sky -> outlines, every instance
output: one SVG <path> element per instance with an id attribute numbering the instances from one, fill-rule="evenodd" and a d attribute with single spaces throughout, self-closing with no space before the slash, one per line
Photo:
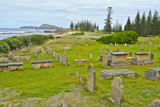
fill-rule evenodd
<path id="1" fill-rule="evenodd" d="M 22 26 L 39 26 L 42 24 L 50 24 L 65 28 L 69 28 L 70 23 L 71 21 L 75 22 L 88 19 L 90 21 L 97 23 L 100 27 L 102 29 L 104 25 L 104 19 L 106 18 L 107 12 L 108 11 L 106 11 L 108 7 L 112 7 L 113 11 L 112 18 L 112 24 L 116 23 L 117 19 L 119 21 L 118 22 L 124 26 L 127 20 L 127 19 L 129 15 L 133 21 L 137 13 L 138 10 L 142 16 L 143 11 L 144 13 L 145 11 L 147 15 L 150 9 L 151 11 L 152 9 L 152 14 L 153 14 L 155 10 L 160 10 L 160 1 L 158 0 L 0 0 L 0 28 L 18 28 Z"/>

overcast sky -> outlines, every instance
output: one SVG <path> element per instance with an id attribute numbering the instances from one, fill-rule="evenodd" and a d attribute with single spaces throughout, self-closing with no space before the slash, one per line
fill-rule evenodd
<path id="1" fill-rule="evenodd" d="M 103 28 L 104 24 L 104 20 L 106 17 L 106 11 L 107 7 L 112 7 L 113 9 L 113 13 L 112 17 L 113 17 L 112 23 L 115 23 L 117 19 L 123 26 L 125 24 L 128 16 L 130 16 L 132 20 L 133 19 L 134 19 L 137 12 L 139 10 L 141 14 L 145 11 L 148 14 L 149 9 L 150 11 L 151 9 L 153 14 L 155 10 L 160 10 L 160 1 L 158 0 L 0 0 L 0 28 L 10 28 L 24 26 L 38 26 L 42 24 L 50 24 L 65 28 L 69 27 L 71 21 L 76 22 L 79 20 L 88 19 L 93 22 L 95 22 L 101 27 L 99 28 Z"/>

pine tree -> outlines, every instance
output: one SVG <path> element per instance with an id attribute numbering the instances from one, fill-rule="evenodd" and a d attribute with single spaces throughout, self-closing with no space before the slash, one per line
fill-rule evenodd
<path id="1" fill-rule="evenodd" d="M 152 35 L 152 14 L 150 9 L 147 19 L 146 30 L 146 35 Z"/>
<path id="2" fill-rule="evenodd" d="M 111 33 L 111 28 L 112 30 L 111 25 L 112 16 L 111 18 L 112 12 L 112 7 L 108 7 L 107 12 L 107 19 L 106 17 L 105 22 L 104 31 Z"/>
<path id="3" fill-rule="evenodd" d="M 152 34 L 155 35 L 153 36 L 158 35 L 159 31 L 159 17 L 158 12 L 159 11 L 155 10 L 152 21 Z"/>
<path id="4" fill-rule="evenodd" d="M 135 30 L 140 36 L 141 34 L 141 21 L 139 11 L 138 12 L 135 19 Z"/>
<path id="5" fill-rule="evenodd" d="M 70 26 L 70 30 L 71 28 L 73 31 L 74 26 L 73 22 L 71 22 Z"/>
<path id="6" fill-rule="evenodd" d="M 141 25 L 141 34 L 142 36 L 146 36 L 146 31 L 145 33 L 146 25 L 146 16 L 145 11 L 142 16 Z"/>
<path id="7" fill-rule="evenodd" d="M 126 24 L 124 28 L 125 31 L 131 31 L 132 29 L 132 27 L 130 18 L 129 16 Z"/>

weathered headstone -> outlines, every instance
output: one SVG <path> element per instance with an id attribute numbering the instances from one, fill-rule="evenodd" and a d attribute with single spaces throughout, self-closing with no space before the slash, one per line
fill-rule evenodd
<path id="1" fill-rule="evenodd" d="M 148 51 L 149 55 L 151 53 L 151 49 L 149 47 Z"/>
<path id="2" fill-rule="evenodd" d="M 121 104 L 123 102 L 124 96 L 124 88 L 122 79 L 120 77 L 116 77 L 116 78 L 112 80 L 111 85 L 111 100 L 117 104 Z"/>
<path id="3" fill-rule="evenodd" d="M 108 66 L 108 55 L 107 57 L 106 53 L 104 53 L 103 58 L 103 66 L 106 67 Z"/>
<path id="4" fill-rule="evenodd" d="M 99 55 L 100 57 L 98 62 L 103 62 L 103 55 Z"/>
<path id="5" fill-rule="evenodd" d="M 68 107 L 68 95 L 67 93 L 64 97 L 63 103 L 63 107 Z"/>
<path id="6" fill-rule="evenodd" d="M 77 71 L 76 74 L 76 78 L 79 78 L 79 75 Z"/>
<path id="7" fill-rule="evenodd" d="M 151 53 L 151 59 L 154 59 L 154 55 L 155 54 Z"/>
<path id="8" fill-rule="evenodd" d="M 9 60 L 12 60 L 12 53 L 9 53 Z"/>
<path id="9" fill-rule="evenodd" d="M 160 107 L 160 100 L 158 99 L 156 99 L 152 101 L 151 106 L 152 107 Z"/>
<path id="10" fill-rule="evenodd" d="M 90 59 L 92 59 L 92 53 L 90 53 Z"/>
<path id="11" fill-rule="evenodd" d="M 158 72 L 156 71 L 145 71 L 145 75 L 146 79 L 153 80 L 158 80 Z"/>
<path id="12" fill-rule="evenodd" d="M 80 79 L 81 85 L 84 86 L 85 84 L 85 79 L 83 75 L 82 75 Z"/>
<path id="13" fill-rule="evenodd" d="M 130 58 L 132 56 L 132 52 L 130 52 Z"/>
<path id="14" fill-rule="evenodd" d="M 93 92 L 95 89 L 95 85 L 96 87 L 95 83 L 96 85 L 96 73 L 93 67 L 94 66 L 90 64 L 88 67 L 87 72 L 87 89 L 91 92 Z"/>
<path id="15" fill-rule="evenodd" d="M 78 60 L 78 65 L 81 66 L 82 66 L 82 62 L 80 56 Z"/>

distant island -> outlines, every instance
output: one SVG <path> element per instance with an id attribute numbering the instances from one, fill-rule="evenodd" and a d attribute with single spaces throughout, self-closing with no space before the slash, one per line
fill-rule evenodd
<path id="1" fill-rule="evenodd" d="M 43 29 L 63 29 L 61 28 L 53 25 L 47 24 L 43 24 L 38 27 L 32 26 L 23 26 L 19 28 L 30 28 Z"/>

